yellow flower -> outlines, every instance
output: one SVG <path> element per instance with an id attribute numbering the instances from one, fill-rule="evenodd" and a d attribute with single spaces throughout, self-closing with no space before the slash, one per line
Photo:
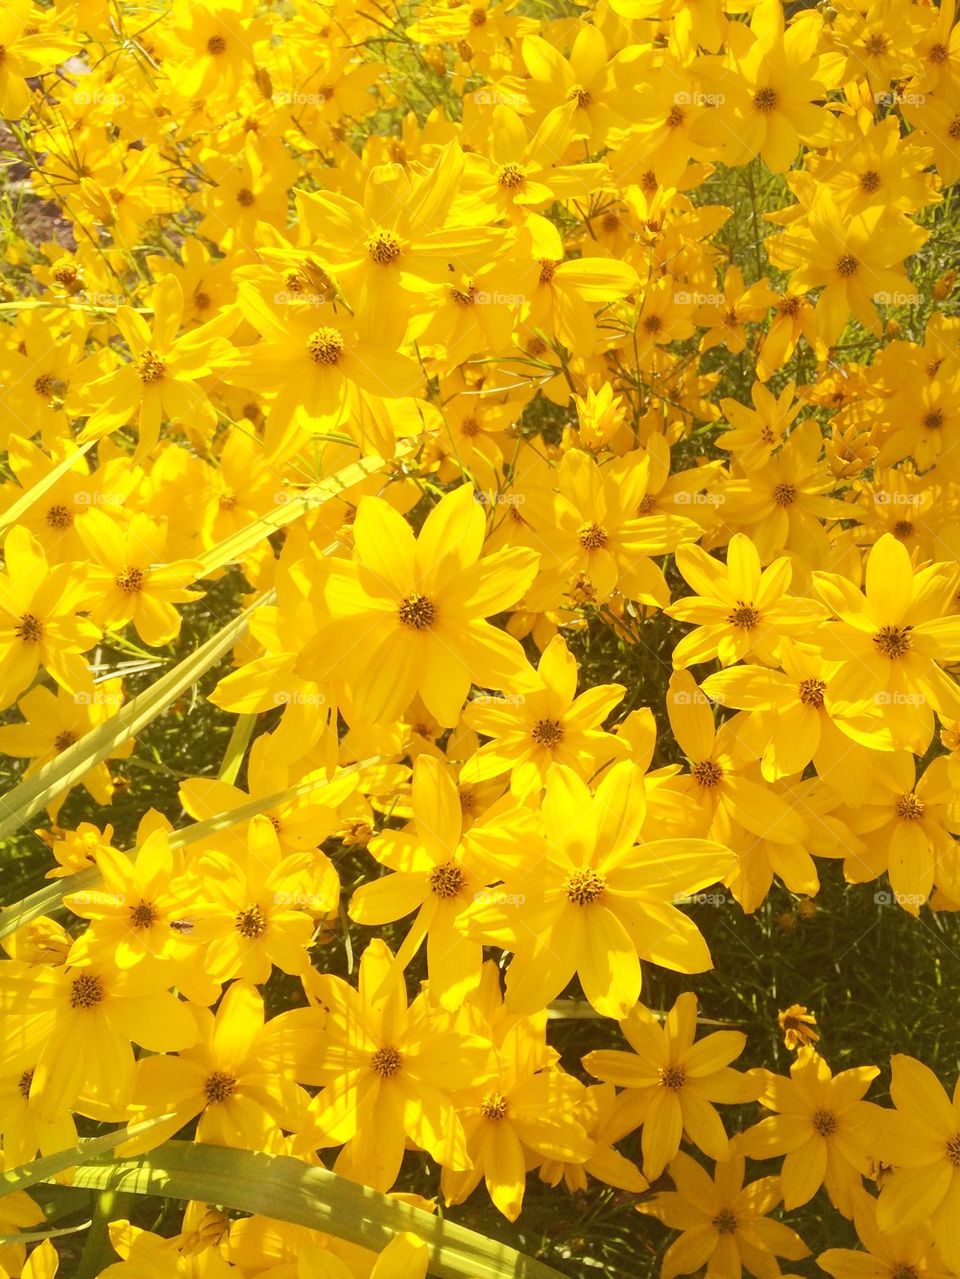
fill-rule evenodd
<path id="1" fill-rule="evenodd" d="M 890 1091 L 896 1110 L 894 1124 L 881 1130 L 876 1149 L 885 1162 L 894 1165 L 894 1170 L 883 1182 L 877 1209 L 877 1227 L 884 1232 L 906 1230 L 931 1220 L 936 1246 L 946 1266 L 956 1272 L 960 1266 L 960 1215 L 956 1210 L 960 1192 L 960 1094 L 955 1089 L 953 1102 L 929 1067 L 908 1056 L 896 1053 L 891 1059 L 892 1077 Z"/>
<path id="2" fill-rule="evenodd" d="M 518 642 L 485 620 L 517 603 L 535 576 L 537 555 L 524 549 L 503 550 L 481 559 L 486 521 L 470 485 L 464 485 L 443 497 L 425 521 L 418 539 L 400 515 L 384 500 L 362 497 L 354 525 L 354 560 L 322 559 L 316 564 L 316 592 L 329 620 L 300 654 L 299 670 L 315 679 L 345 679 L 351 684 L 353 709 L 358 718 L 375 721 L 397 719 L 417 692 L 442 725 L 454 725 L 472 681 L 484 687 L 513 691 L 529 682 L 527 663 Z"/>
<path id="3" fill-rule="evenodd" d="M 877 1108 L 862 1098 L 880 1070 L 873 1066 L 851 1068 L 832 1076 L 827 1063 L 810 1047 L 802 1047 L 791 1067 L 789 1080 L 765 1070 L 752 1072 L 765 1084 L 759 1103 L 776 1114 L 764 1119 L 741 1136 L 739 1149 L 753 1159 L 785 1156 L 780 1175 L 785 1208 L 793 1209 L 809 1201 L 824 1183 L 833 1202 L 846 1216 L 850 1209 L 852 1191 L 860 1186 L 860 1176 L 871 1173 L 871 1154 L 874 1147 Z"/>
<path id="4" fill-rule="evenodd" d="M 542 787 L 548 769 L 554 762 L 568 765 L 586 781 L 621 750 L 618 740 L 598 726 L 623 698 L 625 689 L 618 684 L 596 685 L 577 696 L 577 663 L 559 634 L 544 649 L 537 670 L 541 686 L 515 698 L 477 697 L 468 703 L 463 722 L 483 736 L 494 738 L 466 761 L 461 776 L 466 782 L 480 781 L 509 772 L 511 792 L 521 797 Z"/>
<path id="5" fill-rule="evenodd" d="M 787 1049 L 794 1050 L 806 1046 L 810 1046 L 819 1041 L 820 1037 L 816 1029 L 816 1017 L 804 1005 L 792 1004 L 786 1009 L 778 1013 L 778 1024 L 784 1036 L 784 1042 Z"/>
<path id="6" fill-rule="evenodd" d="M 881 1231 L 878 1224 L 877 1201 L 861 1189 L 853 1196 L 853 1218 L 858 1236 L 866 1252 L 843 1248 L 831 1248 L 817 1256 L 817 1265 L 836 1279 L 861 1279 L 869 1265 L 871 1275 L 879 1279 L 905 1279 L 908 1274 L 922 1275 L 926 1279 L 948 1279 L 953 1272 L 947 1268 L 936 1253 L 932 1231 L 928 1223 L 921 1223 L 905 1229 L 896 1224 L 892 1229 Z"/>
<path id="7" fill-rule="evenodd" d="M 655 1182 L 678 1151 L 683 1134 L 713 1160 L 729 1158 L 729 1145 L 722 1122 L 711 1102 L 740 1103 L 758 1098 L 762 1086 L 758 1080 L 732 1070 L 728 1064 L 743 1050 L 747 1037 L 738 1031 L 717 1031 L 696 1042 L 697 997 L 690 993 L 680 995 L 661 1026 L 652 1012 L 639 1003 L 619 1025 L 633 1052 L 597 1049 L 583 1057 L 583 1066 L 591 1075 L 624 1088 L 615 1108 L 617 1121 L 632 1129 L 642 1126 L 643 1175 Z"/>
<path id="8" fill-rule="evenodd" d="M 325 973 L 310 978 L 309 992 L 325 1012 L 317 1013 L 323 1032 L 319 1045 L 299 1069 L 303 1082 L 325 1085 L 309 1108 L 316 1130 L 306 1129 L 299 1139 L 299 1148 L 347 1143 L 336 1162 L 336 1170 L 386 1192 L 395 1183 L 408 1139 L 429 1153 L 442 1166 L 461 1172 L 471 1166 L 463 1127 L 449 1096 L 457 1079 L 479 1078 L 490 1070 L 491 1046 L 484 1038 L 464 1028 L 461 1019 L 433 1011 L 423 994 L 408 1007 L 403 985 L 391 982 L 385 987 L 395 957 L 379 938 L 367 947 L 360 961 L 359 985 L 356 991 L 340 978 Z"/>
<path id="9" fill-rule="evenodd" d="M 717 1163 L 713 1179 L 691 1157 L 679 1152 L 670 1164 L 669 1172 L 677 1190 L 660 1192 L 650 1203 L 637 1204 L 637 1209 L 684 1233 L 665 1250 L 660 1279 L 675 1279 L 676 1275 L 691 1274 L 707 1263 L 710 1275 L 737 1275 L 742 1267 L 755 1276 L 778 1275 L 777 1257 L 800 1260 L 810 1252 L 793 1229 L 767 1216 L 780 1200 L 779 1178 L 767 1177 L 743 1186 L 745 1163 L 743 1154 L 734 1154 L 729 1161 Z"/>
<path id="10" fill-rule="evenodd" d="M 603 1016 L 625 1017 L 640 995 L 641 982 L 640 958 L 683 972 L 705 971 L 712 962 L 699 930 L 672 903 L 722 878 L 732 858 L 731 851 L 715 841 L 695 839 L 636 842 L 644 814 L 642 772 L 629 760 L 610 768 L 594 795 L 572 769 L 556 763 L 547 774 L 543 810 L 546 850 L 531 863 L 521 850 L 490 901 L 478 901 L 459 921 L 467 935 L 514 952 L 507 974 L 507 1008 L 521 1014 L 532 1013 L 556 997 L 577 973 L 587 999 Z"/>

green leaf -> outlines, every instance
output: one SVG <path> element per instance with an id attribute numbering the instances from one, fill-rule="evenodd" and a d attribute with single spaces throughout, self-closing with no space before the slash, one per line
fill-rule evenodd
<path id="1" fill-rule="evenodd" d="M 259 606 L 273 599 L 273 592 L 268 592 L 150 687 L 122 707 L 116 715 L 94 729 L 0 799 L 0 839 L 17 830 L 36 812 L 68 789 L 127 740 L 139 732 L 230 651 L 245 630 L 250 616 Z"/>
<path id="2" fill-rule="evenodd" d="M 429 1246 L 429 1272 L 445 1279 L 561 1279 L 558 1271 L 495 1240 L 317 1167 L 290 1157 L 173 1140 L 137 1159 L 88 1162 L 76 1167 L 73 1184 L 80 1189 L 107 1190 L 181 1200 L 196 1200 L 311 1228 L 378 1252 L 398 1233 L 410 1230 Z"/>
<path id="3" fill-rule="evenodd" d="M 115 1129 L 98 1137 L 83 1140 L 75 1147 L 40 1158 L 23 1165 L 0 1172 L 0 1198 L 39 1183 L 48 1182 L 59 1174 L 105 1154 L 121 1143 L 170 1119 L 172 1113 Z"/>
<path id="4" fill-rule="evenodd" d="M 240 714 L 231 733 L 218 775 L 218 780 L 231 785 L 235 783 L 252 736 L 257 720 L 257 714 Z"/>
<path id="5" fill-rule="evenodd" d="M 0 516 L 0 536 L 20 520 L 25 513 L 55 484 L 58 479 L 72 468 L 78 457 L 85 455 L 93 446 L 96 441 L 90 441 L 76 449 L 66 457 L 29 489 Z"/>

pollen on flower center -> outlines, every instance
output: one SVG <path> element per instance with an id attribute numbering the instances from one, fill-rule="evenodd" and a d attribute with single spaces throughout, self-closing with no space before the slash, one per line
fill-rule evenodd
<path id="1" fill-rule="evenodd" d="M 37 643 L 42 639 L 44 627 L 42 621 L 32 614 L 25 614 L 20 619 L 19 623 L 15 629 L 15 633 L 17 637 L 27 643 Z"/>
<path id="2" fill-rule="evenodd" d="M 942 410 L 938 408 L 927 412 L 922 419 L 922 424 L 925 428 L 934 430 L 939 429 L 944 425 L 944 415 Z"/>
<path id="3" fill-rule="evenodd" d="M 267 931 L 268 923 L 259 906 L 255 904 L 237 913 L 235 920 L 235 927 L 242 937 L 249 939 L 258 939 Z"/>
<path id="4" fill-rule="evenodd" d="M 556 268 L 558 263 L 548 259 L 540 260 L 540 266 L 539 283 L 549 283 L 553 280 Z"/>
<path id="5" fill-rule="evenodd" d="M 712 759 L 697 761 L 693 766 L 692 774 L 697 783 L 704 788 L 711 789 L 719 785 L 723 778 L 723 768 Z"/>
<path id="6" fill-rule="evenodd" d="M 487 24 L 488 16 L 485 10 L 477 8 L 471 11 L 470 22 L 472 26 L 478 28 Z"/>
<path id="7" fill-rule="evenodd" d="M 652 334 L 660 332 L 663 326 L 663 322 L 661 317 L 657 315 L 649 315 L 643 319 L 642 326 L 645 332 Z"/>
<path id="8" fill-rule="evenodd" d="M 921 820 L 925 812 L 925 803 L 912 792 L 899 796 L 895 803 L 895 812 L 900 819 L 913 822 Z"/>
<path id="9" fill-rule="evenodd" d="M 603 896 L 606 888 L 606 882 L 604 877 L 593 869 L 573 871 L 567 878 L 565 886 L 568 899 L 573 905 L 584 906 L 594 904 Z"/>
<path id="10" fill-rule="evenodd" d="M 681 1089 L 684 1085 L 686 1081 L 686 1073 L 682 1066 L 676 1065 L 672 1065 L 660 1069 L 659 1074 L 659 1081 L 661 1086 L 674 1091 Z"/>
<path id="11" fill-rule="evenodd" d="M 155 384 L 163 379 L 166 371 L 166 364 L 156 353 L 150 350 L 145 350 L 138 361 L 137 372 L 142 382 L 147 385 Z"/>
<path id="12" fill-rule="evenodd" d="M 836 271 L 841 277 L 848 278 L 854 275 L 858 269 L 859 265 L 858 259 L 853 255 L 848 253 L 843 255 L 837 260 L 836 267 Z"/>
<path id="13" fill-rule="evenodd" d="M 586 550 L 600 549 L 606 546 L 610 536 L 603 527 L 594 521 L 583 525 L 578 531 L 577 536 L 581 547 Z"/>
<path id="14" fill-rule="evenodd" d="M 826 682 L 816 678 L 808 678 L 801 681 L 798 688 L 799 698 L 802 704 L 818 709 L 824 708 L 824 694 L 826 687 Z"/>
<path id="15" fill-rule="evenodd" d="M 868 170 L 861 175 L 860 182 L 860 189 L 866 194 L 871 194 L 876 192 L 881 186 L 881 179 L 879 174 L 874 170 Z"/>
<path id="16" fill-rule="evenodd" d="M 236 196 L 236 201 L 241 207 L 248 208 L 254 205 L 256 198 L 254 193 L 248 188 L 244 187 L 237 191 Z"/>
<path id="17" fill-rule="evenodd" d="M 761 613 L 752 605 L 748 605 L 743 600 L 738 600 L 735 608 L 728 614 L 727 623 L 738 629 L 748 631 L 753 629 L 760 623 Z"/>
<path id="18" fill-rule="evenodd" d="M 512 163 L 507 163 L 500 168 L 497 175 L 497 181 L 500 186 L 509 190 L 516 189 L 524 185 L 526 178 L 524 169 L 519 165 Z"/>
<path id="19" fill-rule="evenodd" d="M 914 524 L 908 520 L 901 520 L 896 522 L 892 529 L 894 536 L 901 540 L 908 538 L 914 532 Z"/>
<path id="20" fill-rule="evenodd" d="M 685 114 L 679 105 L 674 105 L 671 109 L 666 117 L 665 122 L 667 128 L 674 129 L 683 124 L 685 119 Z"/>
<path id="21" fill-rule="evenodd" d="M 402 624 L 416 630 L 428 629 L 436 619 L 436 608 L 433 602 L 427 597 L 415 591 L 402 599 L 399 605 L 398 612 L 399 619 Z"/>
<path id="22" fill-rule="evenodd" d="M 46 515 L 46 522 L 48 526 L 54 529 L 62 530 L 71 527 L 74 522 L 73 514 L 67 506 L 60 504 L 56 504 L 47 509 Z"/>
<path id="23" fill-rule="evenodd" d="M 402 1068 L 403 1058 L 399 1050 L 392 1046 L 382 1046 L 373 1053 L 371 1059 L 371 1067 L 381 1078 L 388 1079 L 396 1075 Z"/>
<path id="24" fill-rule="evenodd" d="M 773 88 L 768 86 L 758 89 L 755 93 L 753 99 L 754 105 L 759 112 L 766 113 L 772 111 L 778 106 L 778 92 Z"/>
<path id="25" fill-rule="evenodd" d="M 73 980 L 69 998 L 71 1009 L 90 1009 L 101 1003 L 105 997 L 105 992 L 102 980 L 97 974 L 82 973 Z"/>
<path id="26" fill-rule="evenodd" d="M 568 101 L 576 101 L 578 108 L 584 109 L 590 106 L 593 100 L 592 95 L 589 90 L 579 85 L 574 85 L 568 92 L 567 97 Z"/>
<path id="27" fill-rule="evenodd" d="M 344 339 L 339 330 L 331 327 L 321 327 L 310 334 L 307 343 L 307 348 L 311 358 L 317 365 L 337 365 L 344 349 Z"/>
<path id="28" fill-rule="evenodd" d="M 450 899 L 456 896 L 462 889 L 466 882 L 466 877 L 462 869 L 453 862 L 447 862 L 433 869 L 429 876 L 429 883 L 431 891 L 438 897 L 442 899 Z"/>
<path id="29" fill-rule="evenodd" d="M 138 567 L 129 567 L 122 570 L 115 578 L 115 585 L 125 594 L 136 594 L 143 590 L 145 582 L 145 573 Z"/>
<path id="30" fill-rule="evenodd" d="M 54 281 L 66 288 L 70 288 L 76 284 L 78 279 L 79 273 L 76 267 L 69 265 L 63 265 L 53 269 L 52 276 Z"/>
<path id="31" fill-rule="evenodd" d="M 38 395 L 44 398 L 49 398 L 53 391 L 55 384 L 55 380 L 52 374 L 42 374 L 34 381 L 34 389 Z"/>
<path id="32" fill-rule="evenodd" d="M 724 1208 L 714 1216 L 711 1222 L 712 1226 L 717 1230 L 719 1234 L 734 1234 L 737 1229 L 737 1220 L 735 1214 L 728 1208 Z"/>
<path id="33" fill-rule="evenodd" d="M 17 1088 L 19 1093 L 26 1101 L 29 1097 L 35 1070 L 31 1069 L 24 1070 L 18 1081 Z"/>
<path id="34" fill-rule="evenodd" d="M 471 306 L 475 303 L 476 295 L 476 287 L 471 283 L 466 289 L 461 289 L 451 286 L 450 290 L 451 298 L 456 305 L 462 308 Z"/>
<path id="35" fill-rule="evenodd" d="M 956 1167 L 960 1167 L 960 1131 L 947 1141 L 946 1146 L 946 1155 L 950 1162 Z"/>
<path id="36" fill-rule="evenodd" d="M 773 490 L 772 495 L 775 505 L 782 508 L 786 508 L 793 504 L 796 499 L 797 491 L 795 486 L 785 482 L 781 482 L 776 485 Z"/>
<path id="37" fill-rule="evenodd" d="M 139 930 L 149 929 L 160 916 L 152 903 L 141 900 L 138 904 L 130 908 L 130 922 L 132 927 Z"/>
<path id="38" fill-rule="evenodd" d="M 367 239 L 366 246 L 370 259 L 378 265 L 388 265 L 396 261 L 402 255 L 402 242 L 396 234 L 388 230 L 379 229 Z"/>
<path id="39" fill-rule="evenodd" d="M 872 638 L 874 644 L 884 656 L 894 660 L 903 658 L 912 649 L 912 626 L 883 626 Z"/>
<path id="40" fill-rule="evenodd" d="M 507 1100 L 501 1093 L 490 1093 L 485 1096 L 481 1105 L 481 1113 L 484 1118 L 495 1121 L 501 1120 L 506 1117 L 508 1105 Z"/>
<path id="41" fill-rule="evenodd" d="M 838 1126 L 837 1116 L 831 1111 L 824 1109 L 818 1109 L 813 1113 L 811 1121 L 815 1132 L 822 1137 L 827 1137 L 834 1133 Z"/>
<path id="42" fill-rule="evenodd" d="M 69 730 L 64 730 L 55 737 L 54 744 L 55 750 L 59 753 L 67 749 L 78 740 L 74 733 Z"/>
<path id="43" fill-rule="evenodd" d="M 545 718 L 536 721 L 531 731 L 531 737 L 536 743 L 549 749 L 554 749 L 562 742 L 564 735 L 564 729 L 558 720 Z"/>
<path id="44" fill-rule="evenodd" d="M 876 56 L 882 56 L 887 50 L 889 46 L 889 41 L 887 36 L 880 32 L 873 32 L 868 37 L 864 43 L 864 49 L 869 55 Z"/>
<path id="45" fill-rule="evenodd" d="M 215 1070 L 204 1080 L 203 1089 L 208 1104 L 217 1104 L 228 1100 L 233 1094 L 236 1088 L 237 1082 L 236 1078 L 227 1072 L 220 1070 Z"/>
<path id="46" fill-rule="evenodd" d="M 221 34 L 214 34 L 208 40 L 206 46 L 208 53 L 215 56 L 222 54 L 226 51 L 227 45 L 226 39 Z"/>

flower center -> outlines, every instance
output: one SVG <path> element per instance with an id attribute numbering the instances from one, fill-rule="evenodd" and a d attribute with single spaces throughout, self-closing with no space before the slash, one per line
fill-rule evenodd
<path id="1" fill-rule="evenodd" d="M 600 549 L 606 546 L 609 539 L 608 534 L 602 526 L 593 522 L 582 525 L 578 532 L 577 537 L 582 548 L 586 550 Z"/>
<path id="2" fill-rule="evenodd" d="M 268 923 L 259 906 L 255 904 L 237 913 L 235 920 L 235 927 L 242 937 L 249 939 L 258 939 L 267 931 Z"/>
<path id="3" fill-rule="evenodd" d="M 775 109 L 778 104 L 778 93 L 773 87 L 762 87 L 755 92 L 753 99 L 754 105 L 759 112 L 763 113 L 767 113 Z"/>
<path id="4" fill-rule="evenodd" d="M 901 659 L 911 650 L 912 646 L 911 626 L 883 626 L 872 638 L 873 642 L 883 655 L 893 660 Z"/>
<path id="5" fill-rule="evenodd" d="M 366 242 L 366 246 L 370 259 L 377 265 L 388 265 L 394 262 L 402 255 L 402 242 L 396 234 L 388 230 L 378 229 Z"/>
<path id="6" fill-rule="evenodd" d="M 166 364 L 152 350 L 145 350 L 140 358 L 137 367 L 138 374 L 142 382 L 147 385 L 155 384 L 164 378 L 166 370 Z"/>
<path id="7" fill-rule="evenodd" d="M 684 1085 L 686 1081 L 686 1074 L 683 1068 L 677 1065 L 671 1065 L 660 1069 L 659 1074 L 660 1086 L 675 1091 L 680 1090 Z"/>
<path id="8" fill-rule="evenodd" d="M 837 1116 L 831 1111 L 824 1109 L 819 1109 L 814 1112 L 811 1122 L 815 1132 L 822 1137 L 830 1136 L 835 1132 L 838 1126 Z"/>
<path id="9" fill-rule="evenodd" d="M 54 281 L 63 286 L 69 288 L 77 283 L 79 273 L 76 267 L 69 265 L 63 265 L 53 269 L 52 276 Z"/>
<path id="10" fill-rule="evenodd" d="M 727 622 L 735 628 L 747 631 L 754 629 L 759 623 L 761 619 L 761 613 L 753 606 L 747 604 L 739 599 L 735 608 L 728 614 Z"/>
<path id="11" fill-rule="evenodd" d="M 567 878 L 565 886 L 568 899 L 573 905 L 584 906 L 594 904 L 603 896 L 606 886 L 605 878 L 593 869 L 573 871 Z"/>
<path id="12" fill-rule="evenodd" d="M 934 65 L 940 65 L 949 58 L 949 51 L 948 47 L 941 43 L 935 43 L 928 52 L 928 61 Z"/>
<path id="13" fill-rule="evenodd" d="M 735 1234 L 737 1227 L 737 1220 L 733 1212 L 728 1208 L 724 1208 L 712 1219 L 711 1223 L 720 1235 L 729 1234 Z"/>
<path id="14" fill-rule="evenodd" d="M 497 1121 L 501 1120 L 506 1116 L 508 1105 L 506 1098 L 501 1093 L 490 1093 L 485 1096 L 481 1105 L 481 1114 L 487 1119 Z"/>
<path id="15" fill-rule="evenodd" d="M 922 424 L 925 428 L 934 430 L 939 429 L 944 425 L 944 415 L 942 410 L 938 408 L 927 412 L 922 419 Z"/>
<path id="16" fill-rule="evenodd" d="M 824 694 L 826 687 L 825 681 L 814 678 L 807 678 L 800 682 L 798 691 L 801 703 L 820 710 L 824 705 Z"/>
<path id="17" fill-rule="evenodd" d="M 898 817 L 903 820 L 913 822 L 921 820 L 925 812 L 925 803 L 912 792 L 899 796 L 895 803 L 895 810 Z"/>
<path id="18" fill-rule="evenodd" d="M 864 44 L 864 48 L 867 54 L 873 56 L 881 56 L 886 53 L 889 46 L 889 41 L 887 36 L 880 32 L 873 32 L 866 40 Z"/>
<path id="19" fill-rule="evenodd" d="M 76 977 L 72 982 L 69 1000 L 71 1009 L 90 1009 L 101 1003 L 105 997 L 105 992 L 102 980 L 98 975 L 83 973 Z"/>
<path id="20" fill-rule="evenodd" d="M 479 8 L 472 10 L 470 17 L 470 25 L 476 28 L 485 26 L 487 22 L 487 14 L 485 10 Z"/>
<path id="21" fill-rule="evenodd" d="M 323 327 L 310 334 L 307 343 L 307 349 L 312 360 L 319 365 L 337 365 L 344 349 L 344 342 L 343 337 L 339 330 L 329 327 Z"/>
<path id="22" fill-rule="evenodd" d="M 591 105 L 593 100 L 592 95 L 589 90 L 579 85 L 574 85 L 568 92 L 567 97 L 568 101 L 576 101 L 578 108 L 585 109 Z"/>
<path id="23" fill-rule="evenodd" d="M 416 630 L 428 629 L 436 619 L 436 608 L 433 602 L 427 597 L 419 593 L 414 592 L 402 599 L 398 609 L 399 620 L 404 625 Z"/>
<path id="24" fill-rule="evenodd" d="M 778 311 L 781 315 L 788 317 L 795 317 L 798 313 L 800 309 L 800 298 L 797 296 L 789 296 L 778 299 L 776 306 Z"/>
<path id="25" fill-rule="evenodd" d="M 442 899 L 450 899 L 456 897 L 466 883 L 466 877 L 462 869 L 453 862 L 448 862 L 434 868 L 430 873 L 429 882 L 431 891 L 438 897 Z"/>
<path id="26" fill-rule="evenodd" d="M 227 1072 L 220 1070 L 215 1070 L 204 1081 L 203 1090 L 208 1104 L 217 1104 L 228 1100 L 235 1092 L 237 1081 L 235 1077 Z"/>
<path id="27" fill-rule="evenodd" d="M 241 207 L 248 208 L 254 205 L 256 197 L 254 193 L 248 188 L 244 188 L 239 189 L 236 195 L 236 201 Z"/>
<path id="28" fill-rule="evenodd" d="M 32 614 L 26 614 L 21 617 L 15 631 L 16 636 L 26 643 L 37 643 L 42 639 L 44 626 L 42 622 Z"/>
<path id="29" fill-rule="evenodd" d="M 881 186 L 881 179 L 879 174 L 873 170 L 868 170 L 861 175 L 860 182 L 861 191 L 866 194 L 871 194 L 876 192 Z"/>
<path id="30" fill-rule="evenodd" d="M 540 260 L 540 268 L 539 283 L 549 283 L 553 280 L 557 264 L 557 262 L 550 260 Z"/>
<path id="31" fill-rule="evenodd" d="M 30 1091 L 34 1075 L 34 1069 L 31 1068 L 24 1071 L 19 1078 L 17 1086 L 18 1091 L 25 1100 L 29 1099 Z"/>
<path id="32" fill-rule="evenodd" d="M 451 286 L 450 290 L 450 294 L 453 301 L 459 307 L 464 308 L 471 306 L 475 303 L 476 291 L 474 284 L 470 284 L 465 289 L 461 289 Z"/>
<path id="33" fill-rule="evenodd" d="M 774 487 L 772 495 L 774 503 L 781 508 L 786 508 L 793 504 L 796 499 L 797 493 L 796 487 L 790 483 L 781 482 Z"/>
<path id="34" fill-rule="evenodd" d="M 509 163 L 501 167 L 497 175 L 497 181 L 500 186 L 506 189 L 511 190 L 522 187 L 525 182 L 525 171 L 520 165 Z"/>
<path id="35" fill-rule="evenodd" d="M 960 1167 L 960 1131 L 947 1141 L 946 1146 L 946 1155 L 949 1161 L 956 1167 Z"/>
<path id="36" fill-rule="evenodd" d="M 660 332 L 663 326 L 663 322 L 661 317 L 657 315 L 650 315 L 645 317 L 642 323 L 643 329 L 648 333 L 652 334 Z"/>
<path id="37" fill-rule="evenodd" d="M 139 930 L 144 930 L 150 928 L 160 915 L 151 903 L 142 900 L 131 908 L 129 914 L 132 927 Z"/>
<path id="38" fill-rule="evenodd" d="M 715 788 L 723 779 L 723 768 L 711 758 L 694 763 L 692 771 L 692 775 L 700 786 L 709 789 Z"/>
<path id="39" fill-rule="evenodd" d="M 64 730 L 55 737 L 54 744 L 55 750 L 60 753 L 67 749 L 77 741 L 76 736 L 69 730 Z"/>
<path id="40" fill-rule="evenodd" d="M 219 34 L 214 34 L 208 40 L 206 46 L 208 53 L 214 56 L 221 55 L 226 51 L 227 43 L 223 36 Z"/>
<path id="41" fill-rule="evenodd" d="M 44 398 L 49 398 L 53 391 L 55 383 L 55 380 L 52 374 L 43 374 L 36 379 L 34 383 L 34 389 L 37 394 Z"/>
<path id="42" fill-rule="evenodd" d="M 135 594 L 141 592 L 145 583 L 145 573 L 138 567 L 128 567 L 121 571 L 115 578 L 115 584 L 124 594 Z"/>
<path id="43" fill-rule="evenodd" d="M 74 519 L 73 515 L 69 508 L 61 504 L 56 504 L 48 508 L 46 515 L 46 522 L 49 527 L 60 530 L 68 528 L 73 525 Z"/>
<path id="44" fill-rule="evenodd" d="M 382 1046 L 373 1053 L 371 1059 L 371 1067 L 381 1078 L 388 1079 L 394 1077 L 402 1068 L 403 1058 L 399 1050 L 392 1046 Z"/>
<path id="45" fill-rule="evenodd" d="M 552 750 L 562 742 L 564 735 L 564 729 L 558 720 L 544 718 L 536 721 L 531 731 L 531 737 L 537 744 Z"/>
<path id="46" fill-rule="evenodd" d="M 857 258 L 851 254 L 847 253 L 842 255 L 837 261 L 836 266 L 836 270 L 839 275 L 844 278 L 849 278 L 855 274 L 859 265 Z"/>
<path id="47" fill-rule="evenodd" d="M 903 540 L 909 537 L 914 531 L 914 524 L 908 520 L 899 520 L 893 527 L 892 532 L 899 540 Z"/>
<path id="48" fill-rule="evenodd" d="M 680 106 L 674 105 L 669 112 L 665 120 L 666 128 L 674 129 L 682 125 L 685 119 L 685 114 Z"/>

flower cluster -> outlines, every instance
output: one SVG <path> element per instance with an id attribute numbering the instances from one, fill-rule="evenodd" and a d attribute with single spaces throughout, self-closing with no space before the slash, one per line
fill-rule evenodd
<path id="1" fill-rule="evenodd" d="M 0 804 L 0 835 L 47 815 L 31 851 L 38 893 L 0 915 L 1 1275 L 48 1279 L 77 1263 L 35 1183 L 103 1189 L 102 1167 L 150 1174 L 149 1193 L 188 1203 L 181 1217 L 98 1218 L 81 1273 L 195 1279 L 406 1279 L 473 1272 L 432 1212 L 484 1196 L 513 1223 L 535 1176 L 558 1203 L 608 1186 L 672 1231 L 659 1273 L 771 1279 L 808 1254 L 801 1210 L 816 1197 L 862 1249 L 829 1247 L 817 1264 L 837 1279 L 960 1275 L 960 1091 L 950 1100 L 932 1066 L 895 1052 L 886 1107 L 876 1064 L 830 1067 L 807 1007 L 780 1014 L 790 1071 L 734 1067 L 748 1040 L 687 989 L 659 1012 L 648 995 L 651 973 L 703 974 L 725 942 L 687 908 L 707 895 L 728 910 L 757 913 L 777 882 L 806 902 L 831 860 L 851 887 L 913 915 L 960 911 L 960 319 L 949 262 L 960 157 L 960 50 L 952 0 L 831 0 L 812 9 L 771 0 L 391 0 L 366 6 L 347 0 L 7 0 L 0 16 L 0 146 L 13 191 L 0 215 L 7 269 L 0 290 L 0 713 L 0 748 L 17 780 Z M 310 1217 L 304 1202 L 238 1198 L 227 1173 L 194 1183 L 163 1171 L 186 1142 L 365 1187 L 385 1224 L 379 1236 L 343 1210 Z M 176 775 L 151 744 L 151 724 L 181 697 L 232 730 L 195 775 Z M 582 1015 L 596 1048 L 562 1055 L 553 1021 Z M 176 778 L 175 801 L 153 806 L 150 770 Z"/>

